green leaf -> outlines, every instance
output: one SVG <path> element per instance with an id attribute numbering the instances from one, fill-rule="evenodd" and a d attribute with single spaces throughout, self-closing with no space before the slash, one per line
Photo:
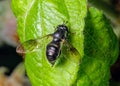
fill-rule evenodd
<path id="1" fill-rule="evenodd" d="M 102 12 L 94 8 L 89 8 L 87 16 L 85 20 L 84 38 L 84 56 L 81 63 L 78 74 L 79 75 L 77 81 L 77 86 L 109 86 L 110 73 L 110 69 L 111 65 L 115 62 L 118 56 L 119 47 L 118 46 L 118 41 L 115 35 L 108 19 L 104 16 Z"/>
<path id="2" fill-rule="evenodd" d="M 113 32 L 109 22 L 106 18 L 101 12 L 94 8 L 90 8 L 88 11 L 88 14 L 86 18 L 85 18 L 86 14 L 86 0 L 23 0 L 25 1 L 17 0 L 12 0 L 12 6 L 14 13 L 16 16 L 18 23 L 18 35 L 19 33 L 20 40 L 26 51 L 25 62 L 26 70 L 32 84 L 32 86 L 108 86 L 110 77 L 110 67 L 115 61 L 117 57 L 118 53 L 118 42 L 114 33 Z M 52 33 L 55 31 L 55 27 L 67 21 L 69 23 L 66 23 L 66 24 L 70 31 L 68 39 L 69 43 L 73 46 L 72 51 L 70 47 L 63 44 L 61 52 L 61 54 L 55 65 L 52 68 L 50 64 L 47 60 L 45 54 L 47 44 L 51 42 L 52 39 L 49 37 L 42 38 L 42 37 Z M 84 34 L 83 32 L 84 29 Z"/>
<path id="3" fill-rule="evenodd" d="M 86 15 L 86 0 L 37 0 L 12 0 L 12 8 L 17 19 L 18 25 L 18 32 L 20 39 L 21 42 L 25 48 L 26 49 L 28 49 L 26 54 L 25 58 L 25 62 L 26 70 L 32 84 L 32 86 L 70 86 L 74 84 L 76 80 L 79 67 L 79 65 L 84 54 L 84 45 L 83 47 L 84 39 L 83 31 L 84 27 L 84 19 Z M 47 60 L 45 55 L 46 49 L 47 44 L 51 42 L 51 40 L 48 36 L 47 40 L 46 38 L 38 39 L 40 41 L 32 41 L 31 39 L 41 38 L 42 37 L 52 33 L 55 31 L 55 27 L 59 25 L 65 23 L 63 22 L 68 22 L 66 24 L 70 31 L 68 39 L 69 43 L 73 46 L 72 51 L 70 47 L 63 44 L 62 50 L 61 54 L 54 67 L 51 67 L 50 63 Z M 36 45 L 40 47 L 36 50 Z M 28 51 L 32 50 L 35 52 L 28 52 Z M 31 44 L 35 42 L 35 45 Z M 28 48 L 30 47 L 30 50 Z"/>

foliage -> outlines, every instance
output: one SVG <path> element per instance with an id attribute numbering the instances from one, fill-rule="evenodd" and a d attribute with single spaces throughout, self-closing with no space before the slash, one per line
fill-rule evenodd
<path id="1" fill-rule="evenodd" d="M 108 20 L 106 18 L 101 12 L 94 8 L 90 8 L 87 13 L 87 3 L 86 0 L 52 0 L 23 0 L 25 1 L 17 0 L 12 0 L 12 5 L 13 11 L 16 16 L 18 24 L 18 32 L 20 39 L 21 42 L 27 50 L 35 48 L 33 52 L 27 52 L 25 58 L 25 64 L 27 72 L 33 86 L 88 86 L 106 86 L 110 83 L 108 83 L 110 76 L 109 70 L 111 65 L 115 61 L 118 54 L 118 43 L 116 37 L 113 32 Z M 71 51 L 69 46 L 63 45 L 62 49 L 61 54 L 55 65 L 56 66 L 51 67 L 45 56 L 46 46 L 51 40 L 49 37 L 43 38 L 40 37 L 50 34 L 54 32 L 55 27 L 65 22 L 67 21 L 66 25 L 68 26 L 70 32 L 69 35 L 68 40 L 71 45 L 75 48 L 74 51 Z M 29 39 L 37 39 L 35 38 L 40 38 L 42 39 L 33 40 L 35 41 Z M 87 16 L 86 18 L 86 12 Z"/>

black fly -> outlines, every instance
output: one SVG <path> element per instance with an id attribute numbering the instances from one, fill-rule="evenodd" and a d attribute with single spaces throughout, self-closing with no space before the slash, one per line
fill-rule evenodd
<path id="1" fill-rule="evenodd" d="M 62 25 L 58 25 L 56 28 L 56 31 L 52 34 L 50 34 L 41 38 L 30 40 L 25 42 L 17 47 L 16 51 L 18 52 L 16 53 L 23 54 L 31 52 L 34 52 L 38 50 L 42 47 L 41 44 L 42 41 L 41 40 L 46 37 L 47 39 L 47 36 L 52 36 L 52 38 L 51 42 L 47 44 L 46 49 L 46 56 L 48 61 L 49 61 L 53 66 L 55 62 L 59 56 L 61 52 L 61 49 L 62 45 L 66 40 L 68 33 L 68 29 L 66 25 L 64 24 L 60 24 Z"/>
<path id="2" fill-rule="evenodd" d="M 47 45 L 46 50 L 46 55 L 49 62 L 53 65 L 58 57 L 61 51 L 60 47 L 61 49 L 61 43 L 65 41 L 68 33 L 68 29 L 66 25 L 62 24 L 63 25 L 58 25 L 56 29 L 58 29 L 51 35 L 53 36 L 53 40 Z"/>

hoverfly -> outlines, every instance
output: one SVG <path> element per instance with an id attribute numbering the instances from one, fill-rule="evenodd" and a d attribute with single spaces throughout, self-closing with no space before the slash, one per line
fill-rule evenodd
<path id="1" fill-rule="evenodd" d="M 42 41 L 38 41 L 45 37 L 52 36 L 52 40 L 47 44 L 46 49 L 46 55 L 47 59 L 49 62 L 49 64 L 50 62 L 53 66 L 54 64 L 61 53 L 61 49 L 63 42 L 64 44 L 66 40 L 68 35 L 68 29 L 66 25 L 64 24 L 60 24 L 62 25 L 58 25 L 56 28 L 56 31 L 52 34 L 47 35 L 41 38 L 36 39 L 32 40 L 29 40 L 20 45 L 16 48 L 17 53 L 22 54 L 29 52 L 33 52 L 36 51 L 36 48 L 41 48 L 37 46 L 41 44 L 39 43 Z M 76 49 L 70 46 L 70 50 L 74 51 L 74 52 L 78 51 Z M 24 49 L 25 46 L 26 46 L 28 47 Z"/>

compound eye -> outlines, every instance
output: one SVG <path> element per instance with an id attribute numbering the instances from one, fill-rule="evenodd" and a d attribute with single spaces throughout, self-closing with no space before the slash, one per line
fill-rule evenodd
<path id="1" fill-rule="evenodd" d="M 64 25 L 63 29 L 66 30 L 66 27 Z"/>
<path id="2" fill-rule="evenodd" d="M 63 30 L 68 32 L 68 30 L 66 26 L 65 27 L 64 25 Z"/>
<path id="3" fill-rule="evenodd" d="M 68 32 L 67 26 L 63 24 L 62 25 L 58 25 L 57 28 L 59 30 L 63 30 Z"/>

